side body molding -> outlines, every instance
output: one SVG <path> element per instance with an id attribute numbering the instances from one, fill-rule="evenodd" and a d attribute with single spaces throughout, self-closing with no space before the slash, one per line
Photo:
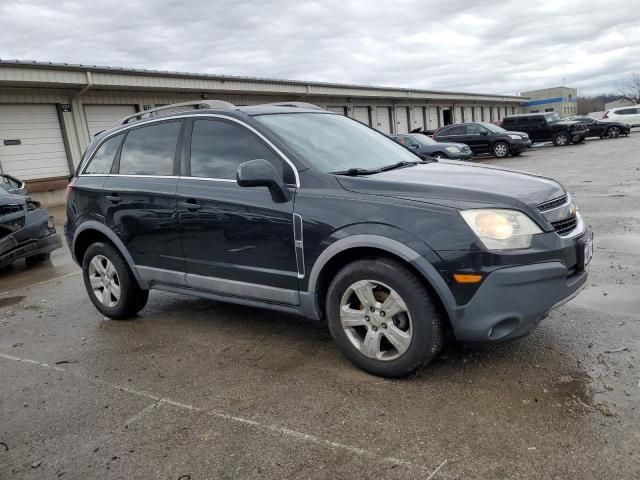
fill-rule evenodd
<path id="1" fill-rule="evenodd" d="M 457 305 L 454 297 L 446 283 L 434 266 L 423 256 L 408 246 L 396 240 L 380 235 L 358 234 L 341 238 L 333 243 L 320 254 L 310 273 L 307 292 L 300 292 L 301 306 L 306 315 L 312 318 L 320 318 L 322 309 L 317 303 L 317 282 L 323 268 L 335 255 L 350 248 L 363 247 L 371 247 L 384 250 L 401 258 L 418 270 L 434 289 L 445 308 L 452 322 L 455 322 L 457 314 Z"/>
<path id="2" fill-rule="evenodd" d="M 105 235 L 115 246 L 122 255 L 127 263 L 139 284 L 143 288 L 148 288 L 147 282 L 140 276 L 132 257 L 123 243 L 117 235 L 110 229 L 100 222 L 93 220 L 89 220 L 82 223 L 76 230 L 74 234 L 72 246 L 72 253 L 75 261 L 79 264 L 79 259 L 75 258 L 75 252 L 76 242 L 81 233 L 88 230 L 95 230 Z"/>

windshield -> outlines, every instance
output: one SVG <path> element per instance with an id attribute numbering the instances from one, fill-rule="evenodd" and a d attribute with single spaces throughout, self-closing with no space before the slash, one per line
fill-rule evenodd
<path id="1" fill-rule="evenodd" d="M 297 113 L 295 114 L 279 114 L 261 115 L 254 118 L 278 135 L 292 148 L 315 167 L 326 173 L 356 169 L 374 170 L 401 162 L 421 162 L 420 158 L 386 136 L 359 123 L 341 115 L 314 113 Z"/>
<path id="2" fill-rule="evenodd" d="M 560 121 L 560 118 L 558 114 L 557 113 L 554 113 L 545 115 L 547 122 L 549 124 L 555 123 Z"/>
<path id="3" fill-rule="evenodd" d="M 7 195 L 9 194 L 8 190 L 5 189 L 4 186 L 0 185 L 0 195 Z"/>
<path id="4" fill-rule="evenodd" d="M 490 123 L 481 123 L 481 125 L 490 131 L 494 133 L 500 133 L 505 132 L 507 131 L 503 128 L 498 126 Z"/>

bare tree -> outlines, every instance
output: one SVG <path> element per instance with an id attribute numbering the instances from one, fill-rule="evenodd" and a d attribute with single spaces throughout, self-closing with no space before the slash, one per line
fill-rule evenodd
<path id="1" fill-rule="evenodd" d="M 633 72 L 627 80 L 618 85 L 617 90 L 621 97 L 629 101 L 634 105 L 640 104 L 640 72 Z"/>

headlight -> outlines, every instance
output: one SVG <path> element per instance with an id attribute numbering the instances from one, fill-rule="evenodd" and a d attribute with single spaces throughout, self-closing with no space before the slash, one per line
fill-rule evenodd
<path id="1" fill-rule="evenodd" d="M 521 140 L 524 138 L 522 137 L 523 136 L 510 134 L 508 135 L 511 139 L 516 140 Z"/>
<path id="2" fill-rule="evenodd" d="M 461 151 L 459 147 L 454 146 L 450 146 L 445 148 L 449 153 L 458 153 Z"/>
<path id="3" fill-rule="evenodd" d="M 531 247 L 532 236 L 543 232 L 526 214 L 513 210 L 487 209 L 474 209 L 460 212 L 461 216 L 474 232 L 487 249 L 491 250 L 524 249 Z"/>

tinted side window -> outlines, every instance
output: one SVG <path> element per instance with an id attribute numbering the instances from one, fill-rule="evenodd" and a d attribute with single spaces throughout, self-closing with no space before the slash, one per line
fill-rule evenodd
<path id="1" fill-rule="evenodd" d="M 235 180 L 238 167 L 243 162 L 256 159 L 264 159 L 272 163 L 278 172 L 282 174 L 287 183 L 296 183 L 293 174 L 287 164 L 285 176 L 283 161 L 272 152 L 256 135 L 243 127 L 222 121 L 214 120 L 198 120 L 194 122 L 191 143 L 191 176 Z"/>
<path id="2" fill-rule="evenodd" d="M 83 172 L 89 174 L 107 174 L 111 172 L 112 166 L 117 152 L 124 137 L 124 134 L 120 134 L 105 141 L 97 151 Z"/>
<path id="3" fill-rule="evenodd" d="M 619 115 L 629 115 L 636 114 L 637 110 L 638 109 L 632 108 L 629 108 L 625 109 L 617 110 L 615 113 Z"/>
<path id="4" fill-rule="evenodd" d="M 446 129 L 439 134 L 441 136 L 458 135 L 462 135 L 466 134 L 466 127 L 464 126 L 455 126 Z"/>
<path id="5" fill-rule="evenodd" d="M 467 125 L 466 130 L 466 134 L 469 135 L 481 135 L 482 133 L 485 129 L 479 125 L 471 124 L 473 125 Z"/>
<path id="6" fill-rule="evenodd" d="M 152 175 L 173 175 L 174 167 L 174 160 L 181 122 L 175 121 L 147 126 L 131 130 L 127 135 L 121 150 L 119 174 Z"/>

